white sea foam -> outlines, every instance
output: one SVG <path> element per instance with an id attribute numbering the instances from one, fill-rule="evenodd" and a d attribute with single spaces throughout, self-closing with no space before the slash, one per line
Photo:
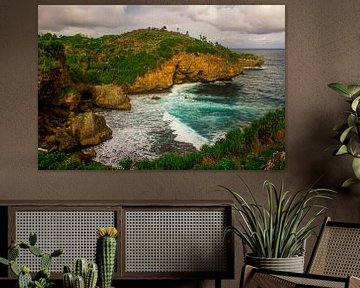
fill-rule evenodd
<path id="1" fill-rule="evenodd" d="M 175 95 L 177 96 L 185 94 L 183 93 L 188 94 L 189 92 L 189 88 L 196 86 L 200 84 L 200 82 L 196 82 L 192 83 L 187 83 L 174 85 L 171 89 L 169 96 L 173 96 Z"/>
<path id="2" fill-rule="evenodd" d="M 246 70 L 264 70 L 268 68 L 265 66 L 244 66 L 246 67 L 242 67 Z"/>
<path id="3" fill-rule="evenodd" d="M 174 135 L 176 135 L 175 140 L 181 142 L 190 143 L 198 150 L 200 149 L 202 145 L 207 144 L 209 143 L 208 139 L 207 139 L 199 134 L 193 129 L 182 122 L 179 119 L 165 111 L 163 115 L 163 121 L 168 122 L 170 127 L 174 131 Z"/>

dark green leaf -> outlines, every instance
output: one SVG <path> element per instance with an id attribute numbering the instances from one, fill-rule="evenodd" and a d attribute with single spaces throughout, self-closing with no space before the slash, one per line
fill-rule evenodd
<path id="1" fill-rule="evenodd" d="M 346 85 L 339 83 L 332 83 L 327 86 L 343 96 L 347 97 L 351 97 L 351 94 Z"/>

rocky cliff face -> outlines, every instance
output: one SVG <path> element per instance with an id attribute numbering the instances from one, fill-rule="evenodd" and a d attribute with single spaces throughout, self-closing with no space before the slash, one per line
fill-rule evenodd
<path id="1" fill-rule="evenodd" d="M 255 59 L 251 59 L 241 58 L 239 61 L 243 68 L 244 67 L 253 67 L 262 66 L 260 65 L 264 64 L 264 58 L 259 56 Z"/>
<path id="2" fill-rule="evenodd" d="M 137 78 L 133 84 L 123 86 L 126 93 L 142 93 L 150 91 L 160 91 L 169 88 L 175 84 L 190 82 L 210 82 L 218 80 L 230 80 L 234 77 L 243 73 L 243 69 L 244 65 L 239 61 L 234 63 L 226 62 L 221 56 L 208 54 L 201 54 L 197 53 L 193 54 L 187 53 L 182 53 L 176 55 L 157 69 L 148 72 L 144 75 Z"/>
<path id="3" fill-rule="evenodd" d="M 56 149 L 61 150 L 67 150 L 79 146 L 95 145 L 111 137 L 112 132 L 106 124 L 104 117 L 96 114 L 87 107 L 85 112 L 81 107 L 82 97 L 80 92 L 73 87 L 65 64 L 65 57 L 60 50 L 56 67 L 46 72 L 38 72 L 38 105 L 39 109 L 38 116 L 38 141 L 39 147 L 43 147 L 52 150 Z M 119 98 L 115 101 L 119 102 Z"/>
<path id="4" fill-rule="evenodd" d="M 96 106 L 104 108 L 122 110 L 130 110 L 131 106 L 129 97 L 123 92 L 122 88 L 116 85 L 112 84 L 106 85 L 96 85 L 92 86 L 89 90 L 92 95 L 93 100 Z"/>

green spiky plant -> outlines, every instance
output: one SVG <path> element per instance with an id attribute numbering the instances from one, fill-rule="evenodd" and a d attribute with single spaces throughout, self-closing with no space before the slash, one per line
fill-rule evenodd
<path id="1" fill-rule="evenodd" d="M 340 141 L 340 145 L 334 153 L 336 155 L 345 155 L 347 154 L 353 156 L 352 165 L 353 170 L 354 174 L 354 177 L 352 177 L 343 182 L 342 187 L 348 187 L 354 184 L 360 183 L 360 104 L 359 106 L 360 98 L 360 85 L 346 85 L 338 83 L 332 83 L 327 86 L 332 89 L 341 95 L 347 98 L 347 102 L 351 105 L 351 109 L 347 112 L 348 116 L 346 122 L 333 128 L 337 132 Z"/>
<path id="2" fill-rule="evenodd" d="M 98 275 L 98 268 L 96 263 L 89 262 L 84 258 L 79 258 L 75 261 L 74 268 L 74 272 L 72 273 L 70 268 L 67 266 L 64 267 L 63 280 L 63 288 L 95 288 L 97 283 Z"/>
<path id="3" fill-rule="evenodd" d="M 97 229 L 97 235 L 98 235 L 96 251 L 96 259 L 99 270 L 99 284 L 100 288 L 110 288 L 111 286 L 112 276 L 114 269 L 116 254 L 116 243 L 117 229 L 114 227 L 102 227 Z"/>
<path id="4" fill-rule="evenodd" d="M 250 202 L 245 200 L 241 195 L 226 187 L 220 186 L 231 194 L 235 199 L 236 203 L 232 206 L 240 215 L 239 227 L 230 227 L 225 230 L 226 234 L 232 232 L 241 238 L 244 244 L 248 246 L 252 252 L 252 256 L 267 258 L 285 258 L 297 256 L 302 254 L 304 242 L 313 233 L 316 226 L 314 223 L 316 219 L 324 213 L 326 207 L 318 204 L 318 200 L 327 199 L 332 199 L 333 190 L 323 189 L 306 188 L 294 193 L 285 190 L 283 185 L 278 189 L 269 181 L 265 181 L 264 185 L 267 195 L 267 201 L 266 206 L 261 205 L 256 199 L 248 185 L 242 179 L 246 192 L 251 198 Z"/>
<path id="5" fill-rule="evenodd" d="M 18 288 L 47 288 L 52 287 L 54 283 L 50 279 L 50 267 L 53 257 L 57 257 L 63 254 L 63 249 L 58 249 L 51 253 L 51 254 L 43 252 L 40 248 L 36 246 L 37 238 L 36 233 L 30 233 L 29 238 L 29 243 L 20 242 L 18 243 L 12 243 L 8 252 L 8 259 L 0 257 L 0 263 L 9 266 L 12 271 L 18 278 Z M 19 266 L 16 262 L 20 249 L 24 249 L 27 250 L 34 255 L 40 258 L 40 265 L 41 269 L 35 276 L 34 281 L 31 276 L 29 267 L 25 265 Z"/>

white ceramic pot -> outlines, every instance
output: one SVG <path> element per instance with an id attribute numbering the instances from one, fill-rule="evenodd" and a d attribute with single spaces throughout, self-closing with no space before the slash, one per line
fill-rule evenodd
<path id="1" fill-rule="evenodd" d="M 255 257 L 250 255 L 246 255 L 245 259 L 245 263 L 252 266 L 264 269 L 266 269 L 278 271 L 282 271 L 302 273 L 304 272 L 304 256 L 297 256 L 286 258 L 271 258 Z"/>

